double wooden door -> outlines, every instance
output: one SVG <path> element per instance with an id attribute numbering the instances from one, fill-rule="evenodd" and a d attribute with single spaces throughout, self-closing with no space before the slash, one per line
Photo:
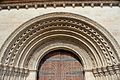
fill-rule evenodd
<path id="1" fill-rule="evenodd" d="M 39 75 L 38 80 L 83 80 L 83 73 L 82 69 L 83 69 L 81 64 L 78 58 L 72 53 L 67 51 L 61 50 L 57 50 L 52 52 L 51 52 L 45 56 L 42 60 L 40 64 L 39 73 Z"/>

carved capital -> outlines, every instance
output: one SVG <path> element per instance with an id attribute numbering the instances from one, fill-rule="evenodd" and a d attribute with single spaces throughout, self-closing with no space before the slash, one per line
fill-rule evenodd
<path id="1" fill-rule="evenodd" d="M 107 66 L 108 71 L 111 75 L 115 74 L 113 67 L 114 66 Z"/>

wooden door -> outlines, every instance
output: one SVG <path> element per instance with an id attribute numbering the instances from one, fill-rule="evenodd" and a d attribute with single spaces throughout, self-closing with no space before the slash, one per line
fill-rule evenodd
<path id="1" fill-rule="evenodd" d="M 61 50 L 58 50 L 51 52 L 45 56 L 42 60 L 40 64 L 38 79 L 39 80 L 83 80 L 83 77 L 82 66 L 78 58 L 72 53 L 67 51 Z"/>

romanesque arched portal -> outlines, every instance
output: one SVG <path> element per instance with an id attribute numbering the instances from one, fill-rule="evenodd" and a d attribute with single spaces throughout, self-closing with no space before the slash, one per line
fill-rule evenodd
<path id="1" fill-rule="evenodd" d="M 119 80 L 120 78 L 120 69 L 119 65 L 120 59 L 120 54 L 119 56 L 120 51 L 119 47 L 117 43 L 111 35 L 102 27 L 94 21 L 91 20 L 87 18 L 76 14 L 59 12 L 60 13 L 52 13 L 39 16 L 33 19 L 26 22 L 13 32 L 3 45 L 1 50 L 0 53 L 1 54 L 0 61 L 1 65 L 0 66 L 0 76 L 1 80 L 37 80 L 37 74 L 40 61 L 44 58 L 45 55 L 52 51 L 61 49 L 64 50 L 69 51 L 73 53 L 78 56 L 79 60 L 80 58 L 82 63 L 83 64 L 85 80 Z"/>

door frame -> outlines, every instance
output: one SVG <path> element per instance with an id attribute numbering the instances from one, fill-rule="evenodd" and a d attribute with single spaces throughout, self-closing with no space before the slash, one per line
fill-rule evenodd
<path id="1" fill-rule="evenodd" d="M 59 50 L 54 50 L 50 52 L 45 55 L 44 56 L 40 61 L 39 66 L 37 70 L 37 80 L 39 80 L 39 71 L 42 63 L 41 63 L 45 56 L 49 55 L 53 52 L 58 52 L 56 51 L 60 52 L 59 51 L 65 52 L 64 51 L 69 53 L 67 54 L 72 54 L 72 56 L 70 57 L 77 59 L 75 60 L 79 61 L 80 65 L 81 63 L 82 68 L 81 72 L 82 72 L 81 76 L 82 74 L 82 80 L 84 80 L 84 69 L 83 71 L 84 68 L 80 58 L 74 53 L 67 50 L 61 49 L 57 49 Z M 50 55 L 49 59 L 51 57 Z M 75 57 L 72 57 L 73 56 Z"/>

